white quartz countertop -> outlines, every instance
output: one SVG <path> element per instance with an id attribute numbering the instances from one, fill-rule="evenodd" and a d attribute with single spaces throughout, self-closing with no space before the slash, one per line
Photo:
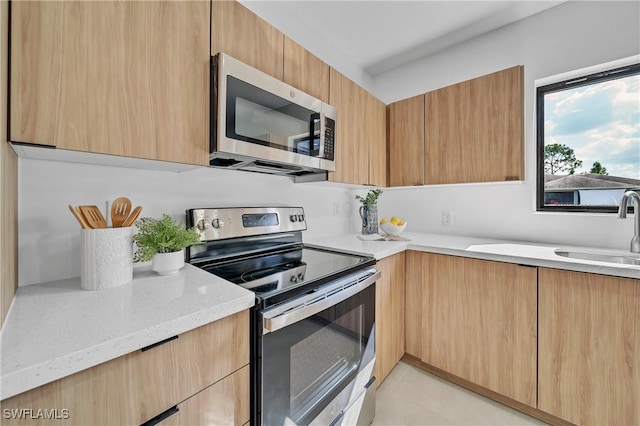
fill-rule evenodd
<path id="1" fill-rule="evenodd" d="M 256 296 L 251 292 L 191 265 L 187 265 L 175 276 L 159 276 L 147 267 L 134 270 L 134 278 L 132 282 L 118 287 L 95 291 L 80 290 L 80 277 L 40 284 L 19 287 L 0 336 L 0 357 L 1 376 L 0 399 L 4 399 L 129 353 L 154 343 L 252 307 Z"/>
<path id="2" fill-rule="evenodd" d="M 359 254 L 371 255 L 379 260 L 406 250 L 412 250 L 521 264 L 631 278 L 640 279 L 640 266 L 567 258 L 554 254 L 556 249 L 590 253 L 602 253 L 640 258 L 640 255 L 620 250 L 600 250 L 593 248 L 515 241 L 413 232 L 406 232 L 401 235 L 410 241 L 362 241 L 357 234 L 324 237 L 305 241 L 306 244 Z"/>

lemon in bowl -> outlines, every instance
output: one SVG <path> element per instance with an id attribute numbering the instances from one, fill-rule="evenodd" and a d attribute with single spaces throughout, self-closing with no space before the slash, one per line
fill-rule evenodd
<path id="1" fill-rule="evenodd" d="M 399 235 L 403 232 L 406 227 L 406 222 L 399 218 L 394 215 L 390 220 L 384 217 L 380 220 L 379 225 L 383 232 L 389 235 L 395 236 Z"/>

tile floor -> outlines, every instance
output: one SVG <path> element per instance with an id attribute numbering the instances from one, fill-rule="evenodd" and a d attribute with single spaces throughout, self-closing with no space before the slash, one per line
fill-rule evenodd
<path id="1" fill-rule="evenodd" d="M 376 401 L 376 415 L 371 426 L 391 425 L 396 426 L 425 425 L 487 425 L 496 426 L 545 425 L 547 424 L 522 413 L 437 377 L 404 362 L 400 362 L 377 390 Z"/>

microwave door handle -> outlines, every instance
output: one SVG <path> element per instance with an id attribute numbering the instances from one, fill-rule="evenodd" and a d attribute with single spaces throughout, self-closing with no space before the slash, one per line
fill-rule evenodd
<path id="1" fill-rule="evenodd" d="M 317 156 L 321 158 L 324 158 L 325 133 L 326 127 L 325 117 L 324 113 L 320 112 L 320 124 L 319 143 L 319 147 Z"/>
<path id="2" fill-rule="evenodd" d="M 320 153 L 320 149 L 315 149 L 315 123 L 321 119 L 321 113 L 314 113 L 310 115 L 309 128 L 309 156 L 313 157 L 317 157 Z"/>

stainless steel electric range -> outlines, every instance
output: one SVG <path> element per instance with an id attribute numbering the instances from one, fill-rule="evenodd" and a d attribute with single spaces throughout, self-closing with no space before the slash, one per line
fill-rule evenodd
<path id="1" fill-rule="evenodd" d="M 375 361 L 375 283 L 381 273 L 374 268 L 375 258 L 306 246 L 302 242 L 302 231 L 306 230 L 306 218 L 302 207 L 252 207 L 248 208 L 204 208 L 187 210 L 187 225 L 196 227 L 203 243 L 190 248 L 187 253 L 188 261 L 194 265 L 254 292 L 257 302 L 251 313 L 251 423 L 255 425 L 367 425 L 372 421 L 375 410 L 375 398 L 373 369 Z"/>

